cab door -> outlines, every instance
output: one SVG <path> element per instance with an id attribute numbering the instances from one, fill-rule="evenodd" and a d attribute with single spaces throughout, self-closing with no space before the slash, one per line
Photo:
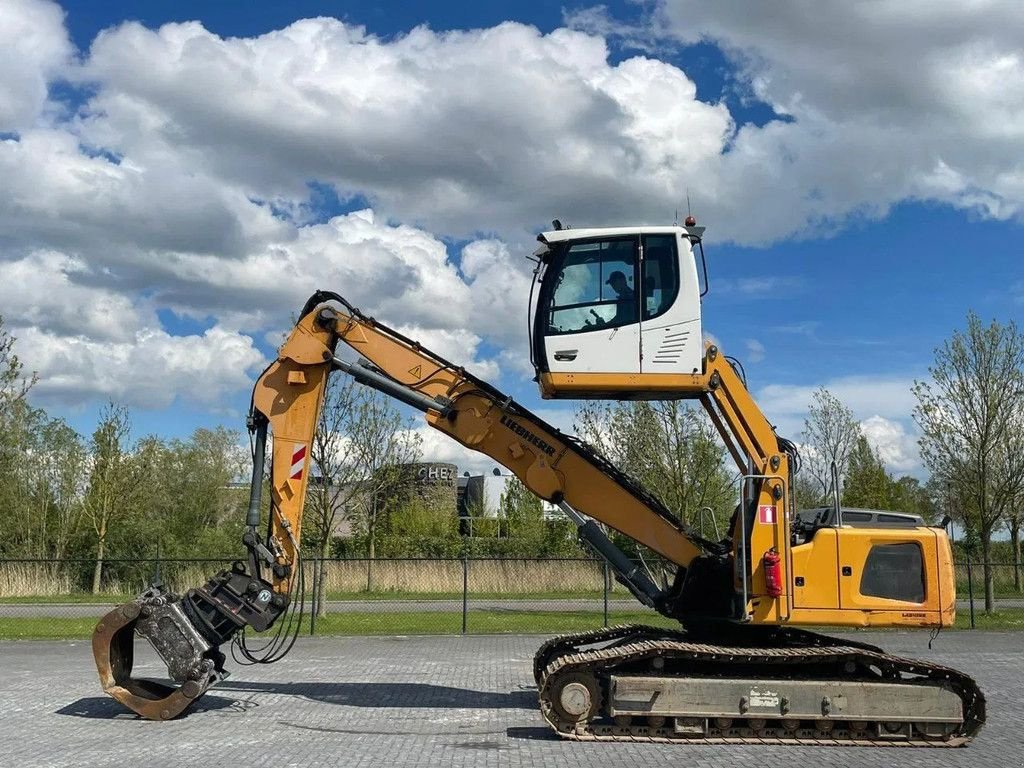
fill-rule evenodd
<path id="1" fill-rule="evenodd" d="M 547 369 L 553 373 L 596 373 L 631 374 L 640 373 L 640 333 L 637 276 L 639 245 L 638 236 L 575 241 L 568 244 L 551 265 L 553 285 L 543 327 Z"/>
<path id="2" fill-rule="evenodd" d="M 644 373 L 692 374 L 702 370 L 704 352 L 701 325 L 700 294 L 695 264 L 688 241 L 680 233 L 656 233 L 643 235 L 641 256 L 640 291 L 642 295 L 641 364 Z"/>

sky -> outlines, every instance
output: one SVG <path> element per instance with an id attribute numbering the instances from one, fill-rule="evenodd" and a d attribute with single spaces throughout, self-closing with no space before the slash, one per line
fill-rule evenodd
<path id="1" fill-rule="evenodd" d="M 926 376 L 935 349 L 975 311 L 985 320 L 1019 320 L 1024 306 L 1020 240 L 1024 199 L 1024 18 L 1015 2 L 894 0 L 751 3 L 680 0 L 555 5 L 550 3 L 250 2 L 1 0 L 0 7 L 0 311 L 26 369 L 39 373 L 32 400 L 88 435 L 108 400 L 129 406 L 137 432 L 183 437 L 199 426 L 243 426 L 251 385 L 313 289 L 335 290 L 366 311 L 472 369 L 561 427 L 572 428 L 571 405 L 539 401 L 528 362 L 526 308 L 534 237 L 556 218 L 576 227 L 671 223 L 688 205 L 706 230 L 710 291 L 703 306 L 704 329 L 744 364 L 752 391 L 781 434 L 797 436 L 813 389 L 825 385 L 847 403 L 893 472 L 921 475 L 910 385 Z M 487 463 L 423 429 L 426 457 L 481 471 Z"/>

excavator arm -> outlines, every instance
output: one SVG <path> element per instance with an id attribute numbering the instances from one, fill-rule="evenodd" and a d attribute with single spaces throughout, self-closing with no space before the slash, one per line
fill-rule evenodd
<path id="1" fill-rule="evenodd" d="M 103 689 L 138 713 L 157 720 L 175 716 L 224 676 L 222 646 L 242 636 L 246 627 L 265 632 L 293 606 L 300 568 L 302 517 L 309 476 L 310 448 L 322 406 L 329 374 L 339 370 L 424 412 L 427 423 L 470 449 L 484 453 L 511 470 L 534 494 L 561 507 L 578 526 L 581 537 L 611 564 L 619 578 L 642 602 L 668 614 L 677 608 L 654 582 L 616 547 L 594 521 L 617 530 L 684 569 L 710 550 L 722 556 L 721 546 L 701 539 L 643 488 L 584 443 L 559 431 L 490 385 L 396 331 L 361 313 L 336 293 L 318 292 L 309 299 L 295 328 L 254 386 L 249 426 L 254 436 L 253 472 L 244 538 L 247 559 L 216 575 L 205 585 L 178 596 L 156 588 L 112 612 L 98 625 L 92 642 Z M 693 393 L 730 420 L 743 405 L 724 395 L 733 369 L 712 364 L 704 375 L 694 377 Z M 135 634 L 145 637 L 163 658 L 178 689 L 131 678 L 132 643 Z M 771 440 L 762 423 L 740 433 L 738 451 L 749 451 L 760 440 Z M 349 362 L 336 353 L 341 342 L 359 354 L 359 362 Z M 268 488 L 264 487 L 263 471 L 269 435 L 272 443 Z M 264 492 L 269 492 L 269 516 L 263 520 Z"/>

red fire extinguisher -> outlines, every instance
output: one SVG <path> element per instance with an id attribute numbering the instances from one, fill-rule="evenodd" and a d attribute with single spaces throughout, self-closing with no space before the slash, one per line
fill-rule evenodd
<path id="1" fill-rule="evenodd" d="M 763 564 L 767 594 L 772 597 L 779 597 L 783 592 L 781 565 L 781 558 L 778 552 L 773 548 L 766 552 L 763 558 Z"/>

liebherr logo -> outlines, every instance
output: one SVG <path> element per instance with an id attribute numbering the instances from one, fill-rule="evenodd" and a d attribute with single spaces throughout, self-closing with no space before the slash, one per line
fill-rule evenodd
<path id="1" fill-rule="evenodd" d="M 555 448 L 515 421 L 505 415 L 501 415 L 500 422 L 516 434 L 523 438 L 528 442 L 542 450 L 546 455 L 553 456 L 555 453 Z"/>

